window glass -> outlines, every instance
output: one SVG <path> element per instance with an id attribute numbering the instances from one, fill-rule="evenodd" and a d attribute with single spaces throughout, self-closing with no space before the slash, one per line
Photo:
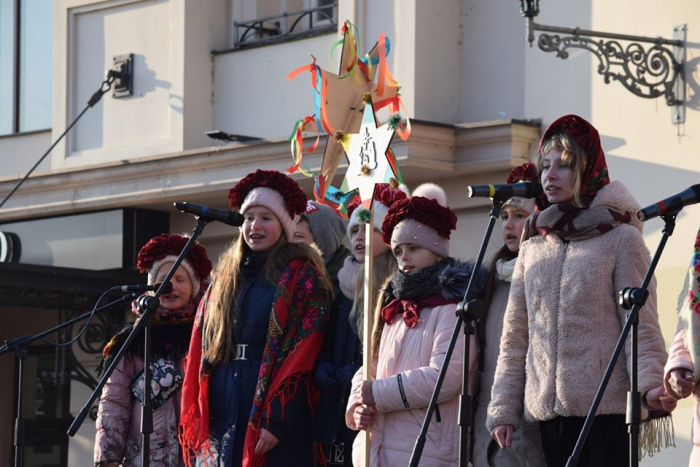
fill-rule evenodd
<path id="1" fill-rule="evenodd" d="M 52 44 L 53 24 L 53 0 L 22 0 L 20 11 L 20 75 L 19 79 L 20 99 L 19 108 L 20 124 L 19 132 L 31 131 L 50 128 L 52 120 L 52 96 L 53 48 Z"/>
<path id="2" fill-rule="evenodd" d="M 15 46 L 14 35 L 14 1 L 0 1 L 0 135 L 9 134 L 13 132 L 13 90 L 14 50 Z"/>

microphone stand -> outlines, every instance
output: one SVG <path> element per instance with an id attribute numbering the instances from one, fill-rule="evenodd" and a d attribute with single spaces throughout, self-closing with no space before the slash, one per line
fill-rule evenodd
<path id="1" fill-rule="evenodd" d="M 465 339 L 462 384 L 462 390 L 460 396 L 459 422 L 460 430 L 459 466 L 468 466 L 471 447 L 471 432 L 473 423 L 472 410 L 472 397 L 469 383 L 470 369 L 470 343 L 471 335 L 475 334 L 475 321 L 481 318 L 483 310 L 483 304 L 481 300 L 470 298 L 497 218 L 499 217 L 502 205 L 508 198 L 494 197 L 492 201 L 492 205 L 487 226 L 468 286 L 465 292 L 463 301 L 458 304 L 456 314 L 458 318 L 450 340 L 446 355 L 433 391 L 420 432 L 416 440 L 409 464 L 410 467 L 418 467 L 419 463 L 426 440 L 427 433 L 433 412 L 437 406 L 437 402 L 447 369 L 463 322 L 465 323 Z"/>
<path id="2" fill-rule="evenodd" d="M 111 88 L 112 84 L 117 78 L 121 78 L 120 73 L 110 69 L 106 78 L 101 84 L 99 89 L 92 95 L 87 104 L 81 112 L 52 144 L 34 165 L 25 175 L 13 188 L 0 203 L 0 209 L 20 187 L 48 155 L 53 149 L 73 127 L 85 113 L 90 108 L 91 108 L 99 102 L 104 94 L 108 92 Z"/>
<path id="3" fill-rule="evenodd" d="M 35 335 L 20 336 L 12 340 L 6 341 L 0 349 L 0 355 L 11 352 L 15 353 L 18 359 L 18 370 L 19 376 L 17 388 L 17 405 L 13 437 L 14 455 L 14 466 L 19 467 L 23 466 L 24 448 L 24 422 L 22 412 L 24 388 L 24 365 L 27 354 L 27 347 L 33 342 L 57 331 L 68 327 L 75 323 L 88 318 L 95 313 L 99 313 L 116 305 L 133 300 L 139 295 L 136 293 L 130 293 L 95 310 L 79 316 L 57 326 Z"/>
<path id="4" fill-rule="evenodd" d="M 95 400 L 101 394 L 102 390 L 108 379 L 129 347 L 140 331 L 144 329 L 144 353 L 143 357 L 144 369 L 144 397 L 141 414 L 142 452 L 142 466 L 148 467 L 150 462 L 150 436 L 152 432 L 151 387 L 152 371 L 151 364 L 151 340 L 150 319 L 159 302 L 159 297 L 163 294 L 164 286 L 168 286 L 171 279 L 179 267 L 181 263 L 198 236 L 202 233 L 203 228 L 212 220 L 197 216 L 197 223 L 191 236 L 153 297 L 146 297 L 144 301 L 139 300 L 139 307 L 142 313 L 141 317 L 135 324 L 131 332 L 125 341 L 84 406 L 75 418 L 68 431 L 68 435 L 73 437 L 81 426 Z"/>
<path id="5" fill-rule="evenodd" d="M 616 363 L 624 347 L 626 339 L 631 328 L 632 332 L 631 343 L 631 369 L 630 376 L 631 386 L 627 396 L 626 424 L 628 425 L 630 456 L 630 466 L 635 467 L 639 465 L 639 434 L 641 419 L 641 395 L 638 391 L 638 348 L 638 335 L 639 311 L 645 303 L 648 296 L 648 287 L 667 241 L 674 231 L 676 217 L 682 207 L 674 212 L 665 214 L 662 218 L 665 222 L 660 242 L 645 275 L 641 288 L 626 288 L 619 291 L 619 304 L 625 309 L 630 311 L 592 405 L 588 413 L 574 450 L 568 460 L 566 466 L 573 467 L 577 465 L 584 443 L 592 425 L 594 416 L 601 401 Z"/>

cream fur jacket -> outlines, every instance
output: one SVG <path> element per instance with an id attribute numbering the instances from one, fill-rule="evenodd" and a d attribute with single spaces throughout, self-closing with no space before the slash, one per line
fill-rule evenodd
<path id="1" fill-rule="evenodd" d="M 642 226 L 635 214 L 639 206 L 626 188 L 620 182 L 613 182 L 599 191 L 591 206 L 609 206 L 631 212 L 633 220 L 596 237 L 566 243 L 554 234 L 533 237 L 523 242 L 513 275 L 487 423 L 489 431 L 499 425 L 511 425 L 518 429 L 522 413 L 528 421 L 546 420 L 561 416 L 586 416 L 601 381 L 626 318 L 626 311 L 617 304 L 618 291 L 626 287 L 640 287 L 651 257 L 641 235 Z M 643 397 L 647 391 L 662 384 L 666 354 L 656 309 L 656 281 L 652 280 L 646 305 L 641 309 L 639 331 L 639 390 Z M 626 409 L 626 393 L 629 389 L 630 341 L 628 337 L 625 353 L 618 360 L 597 414 L 624 414 Z"/>

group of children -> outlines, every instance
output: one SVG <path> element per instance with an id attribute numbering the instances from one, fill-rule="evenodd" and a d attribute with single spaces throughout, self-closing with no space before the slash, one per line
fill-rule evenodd
<path id="1" fill-rule="evenodd" d="M 149 465 L 269 466 L 363 465 L 365 430 L 369 431 L 371 466 L 408 465 L 457 320 L 456 309 L 473 274 L 476 283 L 471 298 L 483 299 L 485 312 L 468 344 L 463 333 L 457 340 L 427 434 L 420 466 L 459 465 L 459 408 L 465 344 L 470 346 L 470 392 L 476 395 L 472 460 L 475 466 L 563 466 L 570 455 L 625 320 L 625 311 L 617 303 L 617 290 L 640 285 L 650 260 L 635 213 L 639 207 L 622 183 L 610 181 L 597 130 L 579 116 L 567 115 L 555 121 L 543 135 L 536 162 L 513 169 L 507 183 L 540 182 L 544 191 L 539 199 L 510 198 L 502 206 L 503 243 L 488 267 L 476 272 L 473 264 L 450 257 L 450 236 L 458 224 L 441 187 L 424 183 L 410 195 L 406 188 L 378 184 L 371 204 L 353 204 L 347 224 L 331 207 L 308 200 L 294 180 L 276 171 L 259 170 L 246 176 L 229 191 L 229 205 L 245 216 L 241 232 L 222 255 L 213 270 L 203 246 L 195 244 L 173 278 L 173 291 L 162 296 L 154 321 L 153 376 L 150 392 L 155 417 Z M 700 319 L 700 232 L 691 269 L 689 296 L 668 363 L 656 311 L 655 282 L 640 313 L 639 386 L 643 406 L 659 417 L 669 416 L 677 400 L 697 390 Z M 140 345 L 132 346 L 103 390 L 98 413 L 95 466 L 141 466 L 140 403 L 145 393 Z M 628 350 L 614 370 L 578 465 L 619 466 L 629 462 L 625 418 L 630 356 Z M 187 239 L 174 234 L 153 238 L 139 253 L 138 266 L 152 284 L 163 279 Z M 371 335 L 363 336 L 364 255 L 372 254 L 374 282 L 369 286 L 377 309 Z M 103 364 L 108 364 L 131 329 L 129 324 L 105 347 Z M 362 341 L 372 340 L 371 374 L 365 375 L 362 366 Z M 365 225 L 373 217 L 373 249 L 366 252 Z M 664 428 L 647 420 L 646 432 Z"/>

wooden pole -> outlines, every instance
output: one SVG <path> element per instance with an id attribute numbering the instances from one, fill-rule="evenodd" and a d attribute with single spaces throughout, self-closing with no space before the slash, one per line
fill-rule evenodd
<path id="1" fill-rule="evenodd" d="M 373 294 L 373 247 L 374 213 L 371 208 L 369 219 L 365 227 L 365 245 L 364 268 L 364 301 L 363 306 L 364 310 L 363 339 L 363 372 L 365 380 L 372 380 L 371 366 L 372 362 L 372 331 L 374 319 Z M 364 467 L 370 467 L 370 432 L 369 428 L 364 433 L 365 438 L 364 449 Z"/>

